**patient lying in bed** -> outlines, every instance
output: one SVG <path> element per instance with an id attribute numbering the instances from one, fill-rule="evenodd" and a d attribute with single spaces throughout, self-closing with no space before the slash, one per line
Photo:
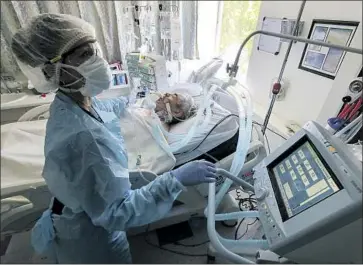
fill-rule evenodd
<path id="1" fill-rule="evenodd" d="M 175 93 L 171 94 L 167 93 L 153 93 L 143 100 L 142 105 L 143 106 L 149 105 L 149 107 L 152 107 L 155 112 L 164 126 L 167 131 L 170 126 L 189 119 L 195 115 L 197 110 L 197 106 L 194 101 L 192 97 L 188 94 L 184 93 Z"/>

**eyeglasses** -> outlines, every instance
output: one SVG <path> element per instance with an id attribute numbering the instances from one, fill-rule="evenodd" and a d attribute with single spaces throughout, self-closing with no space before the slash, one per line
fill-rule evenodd
<path id="1" fill-rule="evenodd" d="M 92 58 L 95 60 L 97 55 L 101 54 L 98 47 L 95 42 L 90 42 L 83 44 L 80 46 L 76 47 L 62 56 L 63 60 L 63 64 L 64 63 L 74 66 L 78 66 L 85 62 L 86 61 Z"/>

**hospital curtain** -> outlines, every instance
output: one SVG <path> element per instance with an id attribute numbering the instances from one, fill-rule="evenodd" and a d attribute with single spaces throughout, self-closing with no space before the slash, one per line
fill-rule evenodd
<path id="1" fill-rule="evenodd" d="M 158 11 L 158 4 L 161 3 L 168 5 L 178 5 L 181 17 L 182 39 L 181 58 L 194 59 L 198 57 L 197 44 L 197 30 L 198 12 L 197 6 L 198 1 L 1 1 L 1 74 L 15 76 L 22 75 L 11 52 L 10 45 L 12 36 L 18 28 L 23 26 L 34 16 L 40 13 L 59 13 L 70 14 L 81 18 L 89 22 L 95 27 L 97 38 L 101 46 L 104 55 L 109 62 L 122 60 L 123 57 L 128 50 L 125 44 L 125 26 L 122 18 L 124 7 L 145 3 L 155 6 L 154 10 Z M 160 53 L 164 47 L 161 47 L 160 40 L 160 36 L 157 34 L 154 41 L 156 47 L 155 50 Z M 139 36 L 138 28 L 134 26 L 135 36 Z M 136 49 L 140 43 L 136 40 L 134 44 L 134 49 Z"/>

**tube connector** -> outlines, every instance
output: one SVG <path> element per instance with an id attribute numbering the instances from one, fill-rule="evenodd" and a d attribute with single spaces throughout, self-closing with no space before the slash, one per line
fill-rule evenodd
<path id="1" fill-rule="evenodd" d="M 239 68 L 238 65 L 232 64 L 232 66 L 228 65 L 230 64 L 228 63 L 227 62 L 226 71 L 229 75 L 231 77 L 236 77 L 237 73 Z"/>

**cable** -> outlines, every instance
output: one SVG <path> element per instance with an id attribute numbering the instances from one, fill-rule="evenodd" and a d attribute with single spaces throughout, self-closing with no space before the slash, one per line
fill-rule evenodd
<path id="1" fill-rule="evenodd" d="M 207 152 L 203 153 L 205 152 L 202 152 L 202 155 L 206 155 L 207 156 L 213 160 L 217 163 L 220 161 L 208 153 Z"/>
<path id="2" fill-rule="evenodd" d="M 286 140 L 288 139 L 279 133 L 267 127 L 267 131 L 268 130 L 282 138 L 282 139 Z M 251 122 L 260 126 L 261 126 L 263 125 L 255 121 Z"/>
<path id="3" fill-rule="evenodd" d="M 199 144 L 194 148 L 190 150 L 180 153 L 174 154 L 175 155 L 179 155 L 189 153 L 194 151 L 200 147 L 207 138 L 213 131 L 216 128 L 224 121 L 228 118 L 233 116 L 238 118 L 239 116 L 235 114 L 230 114 L 224 117 L 213 126 L 213 127 L 207 134 Z"/>
<path id="4" fill-rule="evenodd" d="M 201 243 L 188 245 L 177 242 L 173 243 L 176 245 L 186 247 L 195 247 L 203 245 L 210 242 L 210 240 L 208 240 L 206 241 Z"/>
<path id="5" fill-rule="evenodd" d="M 171 253 L 180 255 L 184 256 L 195 257 L 205 257 L 208 255 L 206 254 L 189 254 L 173 250 L 168 249 L 154 244 L 148 241 L 147 236 L 147 235 L 149 228 L 149 224 L 144 235 L 144 239 L 147 244 L 154 247 Z"/>
<path id="6" fill-rule="evenodd" d="M 257 218 L 251 223 L 247 224 L 246 229 L 246 231 L 238 238 L 236 239 L 239 240 L 245 236 L 248 231 L 249 226 L 251 226 L 255 223 L 256 223 L 257 220 L 259 220 L 259 218 Z"/>
<path id="7" fill-rule="evenodd" d="M 269 142 L 269 141 L 266 133 L 265 135 L 266 142 L 268 149 L 270 155 L 271 152 Z"/>
<path id="8" fill-rule="evenodd" d="M 239 229 L 245 219 L 244 217 L 238 224 L 235 231 L 234 239 L 237 240 L 238 232 Z"/>
<path id="9" fill-rule="evenodd" d="M 257 200 L 253 198 L 252 197 L 256 194 L 252 193 L 248 195 L 250 196 L 247 198 L 241 198 L 241 193 L 240 195 L 239 191 L 244 192 L 240 189 L 236 189 L 237 198 L 235 199 L 239 200 L 239 208 L 242 212 L 244 209 L 242 208 L 243 204 L 243 203 L 248 202 L 250 207 L 249 206 L 249 211 L 251 211 L 256 210 L 256 206 L 253 204 L 258 202 L 257 201 Z M 235 240 L 239 240 L 237 238 L 239 229 L 243 222 L 244 222 L 245 218 L 243 218 L 238 224 L 235 231 L 235 235 L 234 236 Z"/>
<path id="10" fill-rule="evenodd" d="M 264 138 L 265 137 L 268 150 L 269 154 L 271 153 L 269 141 L 267 135 L 268 134 L 264 134 Z M 285 138 L 281 135 L 275 132 L 270 129 L 269 130 L 281 137 L 286 140 L 286 138 Z M 254 121 L 251 123 L 259 125 L 261 127 L 262 125 Z"/>

